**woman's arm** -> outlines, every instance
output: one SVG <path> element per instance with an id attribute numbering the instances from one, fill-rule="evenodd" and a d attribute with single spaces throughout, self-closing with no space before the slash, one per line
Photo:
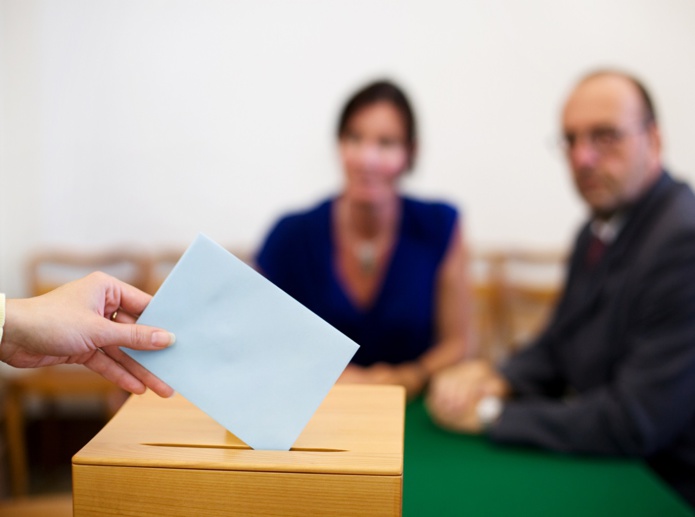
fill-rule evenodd
<path id="1" fill-rule="evenodd" d="M 428 379 L 435 373 L 474 354 L 476 348 L 472 345 L 471 318 L 471 298 L 468 251 L 461 230 L 456 224 L 452 231 L 452 238 L 438 274 L 437 285 L 436 318 L 437 340 L 434 345 L 421 356 L 418 361 Z"/>

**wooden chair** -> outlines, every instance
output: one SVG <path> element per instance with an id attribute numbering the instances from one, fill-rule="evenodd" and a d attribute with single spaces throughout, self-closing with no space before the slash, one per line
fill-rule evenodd
<path id="1" fill-rule="evenodd" d="M 58 402 L 78 404 L 96 400 L 100 402 L 99 409 L 102 420 L 107 421 L 124 401 L 126 396 L 122 390 L 95 373 L 81 366 L 73 365 L 58 366 L 43 368 L 13 377 L 7 381 L 6 414 L 6 434 L 9 447 L 10 481 L 10 489 L 12 497 L 22 497 L 28 494 L 29 475 L 25 437 L 25 403 L 29 400 L 39 400 L 43 412 L 53 412 Z"/>
<path id="2" fill-rule="evenodd" d="M 150 294 L 154 295 L 183 254 L 185 250 L 180 248 L 173 248 L 171 249 L 164 249 L 156 251 L 151 256 L 150 268 L 148 276 L 148 280 L 144 290 Z"/>
<path id="3" fill-rule="evenodd" d="M 163 249 L 156 251 L 151 255 L 150 266 L 147 283 L 144 289 L 147 292 L 154 295 L 183 254 L 186 249 L 178 248 L 172 248 L 168 249 Z M 227 247 L 228 250 L 238 258 L 247 264 L 251 266 L 252 257 L 250 253 L 245 249 L 237 247 Z"/>
<path id="4" fill-rule="evenodd" d="M 57 401 L 72 401 L 76 404 L 84 403 L 86 398 L 95 399 L 101 403 L 104 419 L 113 414 L 125 397 L 121 390 L 95 373 L 81 366 L 69 365 L 61 365 L 25 371 L 6 379 L 7 398 L 5 406 L 5 422 L 10 470 L 10 493 L 15 497 L 25 496 L 28 492 L 28 470 L 25 440 L 25 404 L 28 399 L 43 401 L 43 410 L 52 411 Z M 67 282 L 97 270 L 104 271 L 142 289 L 146 288 L 150 269 L 150 260 L 148 255 L 135 252 L 119 251 L 108 253 L 82 253 L 59 250 L 55 251 L 44 251 L 34 254 L 28 262 L 30 292 L 32 296 L 43 294 Z"/>
<path id="5" fill-rule="evenodd" d="M 500 275 L 499 295 L 501 300 L 498 323 L 502 341 L 507 344 L 506 353 L 513 352 L 529 342 L 540 332 L 550 316 L 559 295 L 565 272 L 566 256 L 564 252 L 553 250 L 517 250 L 506 251 Z"/>
<path id="6" fill-rule="evenodd" d="M 505 256 L 501 251 L 483 251 L 474 249 L 471 253 L 471 269 L 473 302 L 472 307 L 472 322 L 477 342 L 478 355 L 494 361 L 499 353 L 499 349 L 504 346 L 503 339 L 504 335 L 500 331 L 500 325 L 502 309 L 501 289 L 503 268 Z"/>
<path id="7" fill-rule="evenodd" d="M 474 305 L 473 319 L 481 356 L 494 362 L 498 362 L 534 337 L 546 321 L 558 297 L 564 269 L 565 256 L 563 252 L 552 250 L 501 249 L 484 250 L 477 249 L 472 252 L 472 269 Z"/>
<path id="8" fill-rule="evenodd" d="M 38 251 L 28 259 L 27 270 L 30 294 L 34 296 L 46 293 L 65 283 L 82 277 L 94 271 L 102 271 L 110 274 L 140 289 L 146 289 L 149 281 L 151 262 L 150 254 L 135 251 L 119 250 L 104 252 L 85 252 L 58 249 Z"/>

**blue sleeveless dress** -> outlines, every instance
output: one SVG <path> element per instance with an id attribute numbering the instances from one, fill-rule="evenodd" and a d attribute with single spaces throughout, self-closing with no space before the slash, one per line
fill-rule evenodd
<path id="1" fill-rule="evenodd" d="M 359 344 L 360 348 L 353 359 L 353 363 L 365 366 L 378 362 L 397 363 L 415 360 L 436 341 L 436 290 L 437 274 L 456 227 L 457 215 L 456 209 L 445 203 L 422 201 L 403 197 L 401 225 L 393 253 L 381 286 L 372 305 L 366 308 L 356 306 L 343 287 L 335 269 L 332 211 L 334 199 L 329 199 L 306 211 L 285 216 L 271 230 L 257 257 L 257 263 L 264 275 L 277 286 Z"/>

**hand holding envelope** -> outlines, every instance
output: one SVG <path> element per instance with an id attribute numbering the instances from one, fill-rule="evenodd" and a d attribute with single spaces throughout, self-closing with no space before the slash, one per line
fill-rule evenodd
<path id="1" fill-rule="evenodd" d="M 155 352 L 123 350 L 254 449 L 289 450 L 358 348 L 356 344 L 207 237 L 200 235 L 183 255 L 139 319 L 139 323 L 165 328 L 176 335 L 176 343 L 168 349 Z"/>

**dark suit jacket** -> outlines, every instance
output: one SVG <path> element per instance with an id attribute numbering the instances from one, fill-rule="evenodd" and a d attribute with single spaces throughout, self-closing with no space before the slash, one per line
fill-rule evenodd
<path id="1" fill-rule="evenodd" d="M 507 404 L 499 420 L 489 431 L 490 438 L 499 442 L 533 445 L 562 452 L 641 457 L 695 506 L 695 197 L 691 189 L 664 173 L 647 194 L 630 209 L 622 229 L 597 266 L 589 268 L 585 260 L 590 238 L 589 223 L 583 227 L 576 241 L 563 294 L 547 328 L 532 345 L 512 358 L 501 370 L 517 396 Z"/>

